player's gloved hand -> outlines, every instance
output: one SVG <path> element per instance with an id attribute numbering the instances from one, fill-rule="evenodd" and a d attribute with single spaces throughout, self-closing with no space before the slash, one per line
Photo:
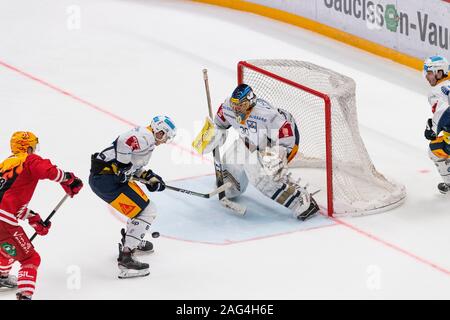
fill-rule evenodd
<path id="1" fill-rule="evenodd" d="M 147 189 L 151 192 L 159 192 L 164 190 L 165 188 L 165 183 L 161 177 L 153 172 L 152 170 L 148 170 L 143 172 L 142 172 L 139 178 L 143 179 L 148 182 L 146 185 Z"/>
<path id="2" fill-rule="evenodd" d="M 286 173 L 287 169 L 287 165 L 286 150 L 280 147 L 272 147 L 260 152 L 259 155 L 260 162 L 263 170 L 263 174 L 271 176 L 275 178 L 281 178 Z"/>
<path id="3" fill-rule="evenodd" d="M 424 135 L 427 140 L 435 140 L 437 137 L 436 133 L 432 130 L 433 124 L 432 125 L 432 120 L 431 118 L 427 120 L 427 123 L 426 128 L 424 134 Z"/>
<path id="4" fill-rule="evenodd" d="M 42 236 L 47 235 L 49 230 L 51 226 L 51 222 L 46 223 L 41 219 L 40 215 L 31 211 L 31 215 L 28 219 L 28 221 L 31 227 L 33 227 L 37 234 Z"/>
<path id="5" fill-rule="evenodd" d="M 77 177 L 71 172 L 65 172 L 65 179 L 61 184 L 61 185 L 66 193 L 72 197 L 77 194 L 79 193 L 83 186 L 83 184 L 82 180 Z"/>
<path id="6" fill-rule="evenodd" d="M 118 163 L 117 166 L 118 167 L 117 174 L 120 183 L 126 183 L 129 181 L 133 174 L 132 169 L 133 164 L 131 162 L 127 164 Z"/>

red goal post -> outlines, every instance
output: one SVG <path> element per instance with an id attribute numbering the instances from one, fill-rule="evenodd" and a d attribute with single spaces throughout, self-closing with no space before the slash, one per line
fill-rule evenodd
<path id="1" fill-rule="evenodd" d="M 372 163 L 359 134 L 356 114 L 355 85 L 353 80 L 328 69 L 307 62 L 291 60 L 253 60 L 249 61 L 240 61 L 237 66 L 238 84 L 245 83 L 252 86 L 257 97 L 263 99 L 276 108 L 280 108 L 292 113 L 300 130 L 300 142 L 299 149 L 305 152 L 299 154 L 299 161 L 304 165 L 292 167 L 323 168 L 326 172 L 321 190 L 326 190 L 326 200 L 322 202 L 322 207 L 326 206 L 328 215 L 331 216 L 335 213 L 346 215 L 362 215 L 384 211 L 402 204 L 406 194 L 403 186 L 390 181 L 377 171 Z M 336 202 L 339 208 L 336 213 Z M 305 125 L 308 129 L 301 130 Z"/>

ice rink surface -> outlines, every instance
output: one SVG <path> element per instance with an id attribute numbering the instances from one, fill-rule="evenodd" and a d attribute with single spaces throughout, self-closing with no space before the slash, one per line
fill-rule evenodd
<path id="1" fill-rule="evenodd" d="M 430 111 L 426 97 L 427 87 L 421 73 L 308 31 L 258 16 L 188 1 L 68 0 L 0 0 L 0 108 L 1 112 L 0 157 L 9 156 L 9 138 L 13 131 L 28 130 L 36 133 L 40 140 L 40 154 L 51 159 L 64 170 L 76 172 L 87 184 L 77 197 L 66 202 L 54 218 L 50 235 L 33 241 L 42 258 L 35 299 L 294 299 L 328 298 L 347 299 L 450 298 L 450 198 L 439 195 L 436 186 L 440 179 L 427 154 L 427 143 L 422 134 Z M 352 77 L 357 82 L 357 105 L 362 137 L 377 170 L 406 185 L 408 195 L 404 205 L 389 212 L 361 218 L 328 219 L 321 215 L 302 224 L 264 199 L 252 188 L 241 201 L 251 208 L 245 217 L 231 216 L 213 200 L 198 199 L 169 191 L 149 195 L 158 207 L 158 217 L 153 227 L 163 235 L 154 241 L 157 252 L 140 260 L 150 263 L 151 276 L 139 279 L 118 280 L 116 262 L 119 232 L 124 220 L 93 194 L 87 185 L 91 153 L 102 150 L 120 133 L 136 125 L 147 125 L 155 114 L 168 114 L 178 126 L 176 144 L 157 148 L 150 163 L 151 169 L 176 185 L 208 191 L 214 180 L 212 161 L 193 156 L 190 145 L 207 112 L 202 75 L 202 68 L 209 68 L 213 105 L 218 105 L 236 86 L 236 62 L 256 58 L 307 60 Z M 63 189 L 51 182 L 41 182 L 29 207 L 46 217 L 63 195 Z M 14 299 L 14 292 L 1 292 L 0 299 Z"/>

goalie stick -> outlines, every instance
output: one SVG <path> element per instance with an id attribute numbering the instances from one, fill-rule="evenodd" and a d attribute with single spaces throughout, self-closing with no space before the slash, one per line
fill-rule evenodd
<path id="1" fill-rule="evenodd" d="M 246 207 L 238 204 L 230 200 L 225 196 L 225 191 L 219 193 L 219 199 L 221 204 L 225 207 L 240 215 L 244 215 L 246 212 Z M 215 166 L 216 180 L 217 186 L 220 187 L 224 184 L 224 178 L 221 161 L 220 160 L 220 154 L 219 147 L 216 147 L 213 151 L 214 162 Z M 208 76 L 207 69 L 203 69 L 204 81 L 207 99 L 209 115 L 212 120 L 213 118 L 213 114 L 212 110 L 210 94 Z"/>

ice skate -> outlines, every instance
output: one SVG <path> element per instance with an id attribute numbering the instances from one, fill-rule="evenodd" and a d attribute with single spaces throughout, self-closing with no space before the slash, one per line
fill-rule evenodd
<path id="1" fill-rule="evenodd" d="M 117 260 L 118 261 L 118 265 L 120 272 L 118 277 L 121 279 L 127 278 L 142 277 L 150 275 L 149 269 L 149 265 L 147 263 L 143 263 L 133 259 L 132 251 L 127 248 L 122 248 L 124 247 L 119 243 L 119 256 Z"/>
<path id="2" fill-rule="evenodd" d="M 17 277 L 12 275 L 8 275 L 6 276 L 0 276 L 0 290 L 12 289 L 17 288 Z"/>

